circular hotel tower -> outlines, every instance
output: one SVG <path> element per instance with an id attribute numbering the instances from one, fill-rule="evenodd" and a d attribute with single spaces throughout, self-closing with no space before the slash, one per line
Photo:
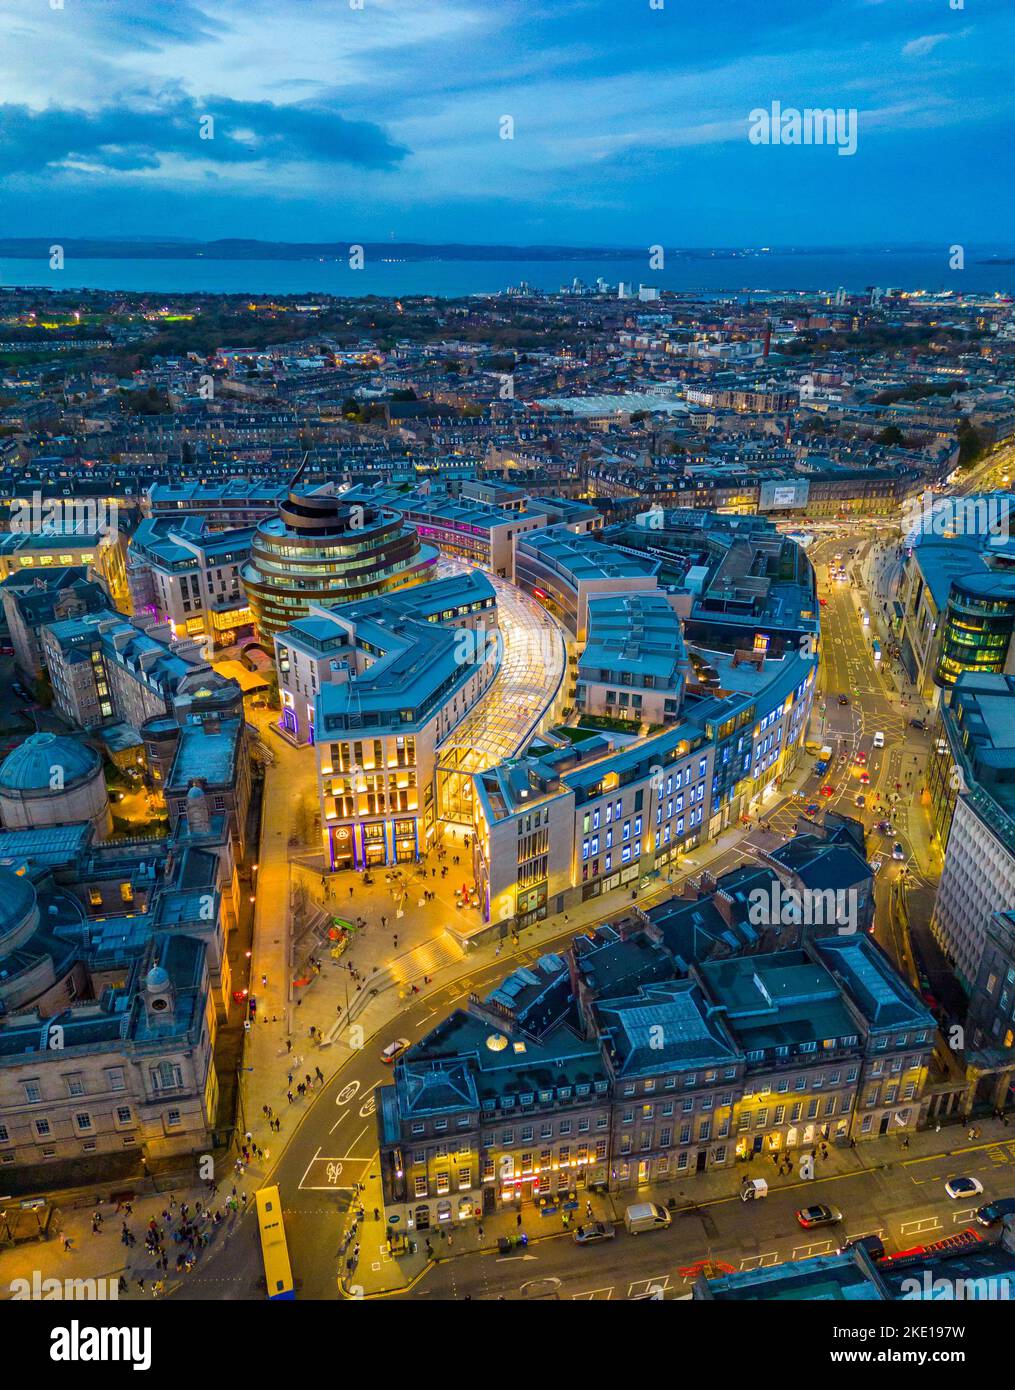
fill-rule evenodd
<path id="1" fill-rule="evenodd" d="M 266 640 L 307 614 L 311 605 L 333 606 L 423 582 L 434 575 L 438 552 L 432 547 L 421 545 L 415 530 L 404 522 L 399 512 L 377 506 L 351 504 L 329 491 L 299 491 L 293 486 L 277 517 L 262 523 L 254 535 L 250 559 L 241 572 L 257 631 Z"/>

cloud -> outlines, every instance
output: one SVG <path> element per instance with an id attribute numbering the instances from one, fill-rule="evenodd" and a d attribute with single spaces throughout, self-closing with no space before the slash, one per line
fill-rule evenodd
<path id="1" fill-rule="evenodd" d="M 345 164 L 374 169 L 394 168 L 409 151 L 397 144 L 375 122 L 347 119 L 329 104 L 278 105 L 268 102 L 212 97 L 198 100 L 174 89 L 91 111 L 61 108 L 34 110 L 23 104 L 0 105 L 0 175 L 37 174 L 64 166 L 118 172 L 157 169 L 163 160 L 174 155 L 185 162 L 244 164 L 269 161 L 276 166 L 310 160 L 323 165 Z"/>
<path id="2" fill-rule="evenodd" d="M 903 56 L 911 57 L 916 56 L 923 56 L 929 53 L 939 44 L 948 40 L 951 36 L 944 33 L 923 35 L 905 44 L 902 49 Z"/>

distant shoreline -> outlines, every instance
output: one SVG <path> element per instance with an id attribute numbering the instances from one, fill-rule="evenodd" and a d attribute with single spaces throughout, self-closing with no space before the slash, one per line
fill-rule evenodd
<path id="1" fill-rule="evenodd" d="M 351 247 L 360 246 L 367 260 L 430 263 L 487 261 L 529 263 L 577 261 L 621 262 L 648 259 L 649 248 L 528 245 L 521 246 L 402 242 L 359 242 L 297 243 L 231 239 L 208 241 L 162 241 L 151 239 L 61 238 L 57 235 L 49 237 L 0 238 L 0 258 L 22 259 L 49 258 L 52 246 L 60 245 L 68 258 L 115 260 L 186 260 L 324 262 L 348 263 Z M 664 248 L 666 258 L 685 261 L 765 261 L 771 257 L 864 256 L 872 254 L 903 257 L 931 249 L 922 247 L 890 249 L 863 247 L 767 247 L 763 248 Z M 979 259 L 976 264 L 1012 265 L 1014 256 Z"/>

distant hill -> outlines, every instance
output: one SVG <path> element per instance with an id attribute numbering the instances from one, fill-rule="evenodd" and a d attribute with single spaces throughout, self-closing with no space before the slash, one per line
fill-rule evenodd
<path id="1" fill-rule="evenodd" d="M 0 257 L 27 259 L 49 258 L 51 245 L 59 244 L 68 258 L 90 259 L 225 260 L 235 261 L 258 260 L 348 260 L 350 245 L 362 245 L 366 257 L 371 260 L 440 261 L 506 261 L 529 262 L 572 260 L 620 261 L 646 258 L 647 248 L 548 246 L 471 245 L 458 243 L 370 242 L 287 243 L 234 238 L 206 242 L 149 238 L 65 238 L 56 237 L 0 238 Z M 684 258 L 736 258 L 747 253 L 736 250 L 670 250 L 666 254 Z"/>

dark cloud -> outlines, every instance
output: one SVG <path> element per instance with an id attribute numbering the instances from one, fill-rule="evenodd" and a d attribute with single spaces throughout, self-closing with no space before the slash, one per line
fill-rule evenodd
<path id="1" fill-rule="evenodd" d="M 25 105 L 0 105 L 0 176 L 38 173 L 70 160 L 117 172 L 156 168 L 166 155 L 225 164 L 247 164 L 262 160 L 278 164 L 307 160 L 380 169 L 396 166 L 407 153 L 374 122 L 349 120 L 328 104 L 285 105 L 211 97 L 199 102 L 175 90 L 158 100 L 144 99 L 91 111 L 55 108 L 36 111 Z M 213 138 L 201 138 L 203 118 L 213 117 Z"/>

